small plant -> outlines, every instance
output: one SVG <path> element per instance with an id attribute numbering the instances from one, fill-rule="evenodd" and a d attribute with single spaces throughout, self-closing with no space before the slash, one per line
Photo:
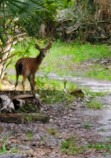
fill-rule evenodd
<path id="1" fill-rule="evenodd" d="M 29 124 L 32 120 L 32 117 L 31 116 L 27 116 L 25 117 L 24 115 L 24 117 L 27 121 Z"/>
<path id="2" fill-rule="evenodd" d="M 7 153 L 6 144 L 6 140 L 3 140 L 3 144 L 1 149 L 0 147 L 0 153 Z"/>
<path id="3" fill-rule="evenodd" d="M 10 149 L 10 153 L 19 153 L 19 151 L 17 147 L 16 146 Z"/>
<path id="4" fill-rule="evenodd" d="M 86 104 L 86 105 L 88 108 L 95 109 L 101 109 L 101 103 L 94 101 L 96 100 L 91 100 L 93 101 L 89 103 L 88 101 Z"/>
<path id="5" fill-rule="evenodd" d="M 26 135 L 28 139 L 32 139 L 33 135 L 31 131 L 28 131 L 26 134 Z"/>
<path id="6" fill-rule="evenodd" d="M 71 153 L 71 155 L 75 155 L 79 153 L 82 153 L 85 149 L 83 146 L 79 147 L 77 145 L 76 141 L 74 137 L 72 137 L 66 140 L 61 142 L 61 148 L 62 152 L 63 152 L 70 155 Z"/>
<path id="7" fill-rule="evenodd" d="M 25 104 L 25 105 L 20 107 L 17 111 L 18 112 L 24 112 L 24 113 L 28 112 L 33 111 L 34 105 L 30 103 L 29 103 Z M 35 109 L 34 108 L 34 110 L 35 110 Z"/>
<path id="8" fill-rule="evenodd" d="M 86 129 L 90 129 L 91 128 L 91 124 L 88 122 L 86 123 L 84 123 L 84 128 Z"/>
<path id="9" fill-rule="evenodd" d="M 56 130 L 52 128 L 48 128 L 47 130 L 49 134 L 50 132 L 50 134 L 55 136 L 57 133 L 57 131 Z"/>

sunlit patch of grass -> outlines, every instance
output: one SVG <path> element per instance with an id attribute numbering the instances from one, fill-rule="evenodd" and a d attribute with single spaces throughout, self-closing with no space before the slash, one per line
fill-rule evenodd
<path id="1" fill-rule="evenodd" d="M 62 82 L 62 80 L 50 79 L 47 78 L 47 75 L 43 76 L 45 77 L 38 77 L 40 76 L 36 77 L 36 84 L 39 89 L 46 89 L 47 90 L 48 89 L 53 90 L 57 90 L 61 91 L 65 89 L 69 92 L 70 92 L 77 88 L 77 86 L 73 83 L 63 80 Z"/>
<path id="2" fill-rule="evenodd" d="M 48 80 L 47 77 L 47 76 L 43 77 L 37 77 L 36 80 L 36 84 L 38 88 L 39 86 L 39 89 L 46 89 L 55 90 L 59 90 L 59 91 L 64 89 L 64 85 L 63 81 L 59 81 L 52 79 Z"/>
<path id="3" fill-rule="evenodd" d="M 89 70 L 91 71 L 87 70 L 84 75 L 86 77 L 101 79 L 111 80 L 111 69 L 107 69 L 104 67 L 100 65 L 95 65 Z"/>

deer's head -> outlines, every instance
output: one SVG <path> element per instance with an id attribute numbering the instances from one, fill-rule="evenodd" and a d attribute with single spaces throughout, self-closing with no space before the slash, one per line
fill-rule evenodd
<path id="1" fill-rule="evenodd" d="M 40 51 L 40 55 L 43 59 L 46 55 L 47 50 L 51 48 L 52 44 L 52 41 L 50 41 L 48 45 L 44 48 L 40 48 L 39 45 L 35 44 L 35 48 L 39 50 Z"/>

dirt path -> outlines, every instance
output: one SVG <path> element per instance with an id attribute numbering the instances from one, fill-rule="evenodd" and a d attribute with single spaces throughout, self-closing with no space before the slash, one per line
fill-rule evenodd
<path id="1" fill-rule="evenodd" d="M 107 92 L 111 92 L 111 81 L 103 80 L 94 79 L 90 78 L 76 77 L 71 76 L 65 77 L 61 77 L 53 73 L 49 73 L 47 76 L 48 79 L 53 79 L 62 81 L 66 81 L 74 83 L 81 87 L 87 88 L 94 92 L 102 92 L 100 91 Z M 38 74 L 38 76 L 44 76 L 44 74 Z"/>

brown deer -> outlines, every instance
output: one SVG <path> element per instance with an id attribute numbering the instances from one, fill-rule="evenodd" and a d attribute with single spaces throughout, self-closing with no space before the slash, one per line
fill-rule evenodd
<path id="1" fill-rule="evenodd" d="M 18 60 L 15 66 L 16 70 L 16 77 L 15 90 L 18 84 L 18 80 L 20 74 L 21 75 L 23 76 L 22 87 L 23 85 L 23 92 L 25 95 L 25 81 L 27 77 L 28 79 L 31 87 L 31 91 L 33 95 L 35 92 L 35 74 L 43 60 L 46 54 L 47 50 L 51 48 L 52 44 L 52 41 L 50 41 L 48 45 L 44 48 L 40 48 L 37 44 L 35 44 L 36 50 L 37 48 L 40 52 L 40 53 L 37 57 L 33 58 L 22 58 Z"/>

